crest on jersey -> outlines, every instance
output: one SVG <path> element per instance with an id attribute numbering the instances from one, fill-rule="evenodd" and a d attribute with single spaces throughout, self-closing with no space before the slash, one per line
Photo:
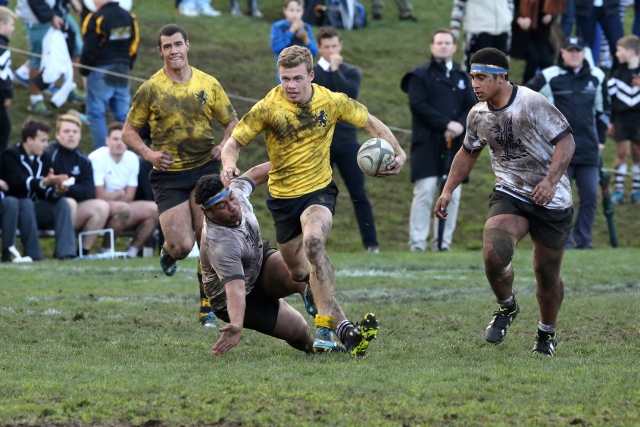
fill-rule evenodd
<path id="1" fill-rule="evenodd" d="M 319 114 L 315 117 L 320 126 L 326 127 L 327 125 L 327 116 L 324 110 L 320 110 Z"/>
<path id="2" fill-rule="evenodd" d="M 464 79 L 460 79 L 457 86 L 458 86 L 459 89 L 464 90 L 466 87 Z"/>
<path id="3" fill-rule="evenodd" d="M 204 90 L 202 90 L 196 94 L 196 98 L 199 100 L 200 104 L 200 105 L 205 104 L 206 104 L 208 100 L 207 95 Z"/>
<path id="4" fill-rule="evenodd" d="M 495 140 L 497 145 L 502 148 L 503 153 L 500 157 L 502 161 L 511 161 L 522 158 L 527 157 L 529 154 L 526 147 L 525 147 L 520 139 L 514 140 L 513 127 L 513 121 L 512 117 L 508 117 L 504 122 L 502 128 L 499 123 L 490 128 L 495 133 Z"/>

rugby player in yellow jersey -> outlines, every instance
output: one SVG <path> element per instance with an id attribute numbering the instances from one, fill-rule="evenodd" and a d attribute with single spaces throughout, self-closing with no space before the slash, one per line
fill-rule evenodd
<path id="1" fill-rule="evenodd" d="M 129 148 L 153 164 L 150 180 L 158 210 L 161 227 L 166 240 L 161 250 L 160 261 L 163 272 L 171 277 L 177 269 L 177 260 L 184 259 L 191 251 L 195 242 L 200 242 L 203 220 L 202 209 L 194 201 L 194 189 L 199 178 L 204 175 L 219 172 L 221 148 L 238 122 L 237 115 L 224 90 L 216 79 L 188 65 L 189 40 L 183 28 L 174 24 L 168 24 L 161 28 L 157 36 L 158 50 L 164 61 L 164 67 L 141 86 L 134 96 L 123 132 L 123 140 Z M 202 272 L 199 262 L 198 273 L 201 300 L 200 321 L 204 326 L 215 326 L 216 322 L 202 285 Z M 150 126 L 152 145 L 147 147 L 138 135 L 138 130 L 148 122 Z M 212 123 L 214 118 L 224 127 L 224 136 L 218 145 L 214 140 Z"/>
<path id="2" fill-rule="evenodd" d="M 406 160 L 406 155 L 387 126 L 368 112 L 366 107 L 342 93 L 336 93 L 313 83 L 313 58 L 309 50 L 300 46 L 292 46 L 282 51 L 277 62 L 281 84 L 272 90 L 243 117 L 222 150 L 223 171 L 220 176 L 226 187 L 239 173 L 236 163 L 241 149 L 264 130 L 267 150 L 272 165 L 269 173 L 267 205 L 273 216 L 278 246 L 293 280 L 309 283 L 317 308 L 314 350 L 320 352 L 328 352 L 336 348 L 334 330 L 340 336 L 345 325 L 334 325 L 331 307 L 334 295 L 334 271 L 326 252 L 326 243 L 332 223 L 338 189 L 333 181 L 329 153 L 336 122 L 345 121 L 365 129 L 371 136 L 384 138 L 392 144 L 396 157 L 386 170 L 377 175 L 381 177 L 398 174 Z M 368 324 L 363 328 L 364 342 L 372 339 L 377 334 L 377 319 L 370 312 L 363 320 Z"/>

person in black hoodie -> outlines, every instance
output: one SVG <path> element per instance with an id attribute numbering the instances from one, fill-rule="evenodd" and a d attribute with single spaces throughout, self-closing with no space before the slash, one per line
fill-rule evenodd
<path id="1" fill-rule="evenodd" d="M 461 71 L 460 66 L 451 60 L 456 50 L 455 40 L 451 31 L 447 29 L 439 29 L 434 33 L 430 47 L 432 55 L 431 60 L 419 66 L 403 77 L 400 88 L 409 95 L 409 104 L 412 115 L 411 170 L 411 180 L 414 184 L 414 197 L 412 202 L 409 226 L 410 230 L 410 247 L 412 251 L 426 251 L 430 226 L 433 201 L 436 194 L 438 181 L 444 175 L 448 174 L 453 156 L 460 148 L 463 140 L 467 114 L 477 101 L 467 73 Z M 448 208 L 448 215 L 444 228 L 440 245 L 433 245 L 434 250 L 448 251 L 450 247 L 455 226 L 461 191 L 459 186 L 453 193 L 453 199 Z M 433 227 L 440 228 L 438 219 Z"/>
<path id="2" fill-rule="evenodd" d="M 65 174 L 74 179 L 74 184 L 70 186 L 65 195 L 71 207 L 74 229 L 78 231 L 93 231 L 111 227 L 105 226 L 109 217 L 109 205 L 106 201 L 95 198 L 95 188 L 93 180 L 93 169 L 90 160 L 78 147 L 80 141 L 82 122 L 76 115 L 64 114 L 57 119 L 56 126 L 56 140 L 48 146 L 45 152 L 51 159 L 51 164 L 55 174 Z M 88 255 L 98 234 L 88 234 L 82 238 L 82 256 Z"/>
<path id="3" fill-rule="evenodd" d="M 360 147 L 354 126 L 345 122 L 338 122 L 336 126 L 330 150 L 330 159 L 332 166 L 336 165 L 346 185 L 353 204 L 364 247 L 369 252 L 375 253 L 379 252 L 375 223 L 372 208 L 366 193 L 364 175 L 357 164 L 357 153 Z M 355 100 L 358 96 L 361 80 L 361 72 L 359 68 L 343 62 L 341 54 L 342 42 L 338 32 L 333 27 L 322 27 L 317 36 L 317 43 L 321 57 L 313 68 L 314 76 L 314 82 L 335 92 L 342 92 Z"/>
<path id="4" fill-rule="evenodd" d="M 608 123 L 609 101 L 606 91 L 605 73 L 597 67 L 591 67 L 585 59 L 585 50 L 586 44 L 581 37 L 569 37 L 561 50 L 562 65 L 545 68 L 525 85 L 531 89 L 540 92 L 562 112 L 573 129 L 575 144 L 575 151 L 567 171 L 569 179 L 576 181 L 580 202 L 573 229 L 566 248 L 592 249 L 591 231 L 595 220 L 599 182 L 599 156 L 605 142 Z"/>
<path id="5" fill-rule="evenodd" d="M 138 23 L 133 15 L 119 6 L 118 2 L 109 0 L 94 0 L 95 5 L 98 10 L 94 13 L 87 15 L 83 24 L 83 35 L 84 45 L 80 63 L 100 69 L 93 70 L 81 69 L 81 74 L 87 77 L 87 87 L 86 110 L 92 134 L 94 149 L 104 146 L 107 136 L 107 122 L 106 117 L 107 109 L 111 110 L 116 121 L 125 122 L 131 103 L 130 85 L 128 79 L 106 74 L 102 70 L 123 75 L 129 75 L 136 58 L 139 41 Z"/>
<path id="6" fill-rule="evenodd" d="M 34 201 L 36 221 L 39 227 L 47 227 L 53 225 L 56 237 L 54 257 L 58 259 L 74 258 L 76 254 L 75 236 L 71 216 L 71 207 L 64 196 L 69 187 L 66 182 L 69 178 L 67 174 L 56 175 L 51 167 L 50 157 L 44 152 L 48 144 L 48 136 L 51 129 L 47 123 L 31 119 L 27 119 L 22 126 L 22 142 L 15 145 L 4 151 L 1 161 L 1 178 L 6 181 L 9 187 L 7 194 L 20 199 L 28 198 Z"/>

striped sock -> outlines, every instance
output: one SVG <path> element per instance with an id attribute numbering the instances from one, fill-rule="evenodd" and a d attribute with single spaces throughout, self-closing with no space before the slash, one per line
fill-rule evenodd
<path id="1" fill-rule="evenodd" d="M 339 340 L 344 344 L 347 336 L 347 333 L 353 329 L 354 328 L 354 324 L 350 321 L 346 319 L 341 322 L 340 323 L 336 329 L 336 336 L 337 334 Z"/>
<path id="2" fill-rule="evenodd" d="M 209 300 L 206 295 L 204 288 L 201 263 L 199 258 L 198 260 L 198 269 L 197 276 L 199 284 L 200 296 L 200 307 L 199 316 L 202 317 L 207 315 L 212 312 L 212 309 Z"/>
<path id="3" fill-rule="evenodd" d="M 616 192 L 624 192 L 624 184 L 625 176 L 627 172 L 627 167 L 626 162 L 625 164 L 621 164 L 615 168 L 615 188 Z"/>
<path id="4" fill-rule="evenodd" d="M 636 163 L 632 165 L 633 185 L 633 192 L 640 191 L 640 163 Z"/>

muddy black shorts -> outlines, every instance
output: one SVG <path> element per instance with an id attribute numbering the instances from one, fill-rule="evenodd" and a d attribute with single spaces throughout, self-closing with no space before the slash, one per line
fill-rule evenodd
<path id="1" fill-rule="evenodd" d="M 635 115 L 625 115 L 617 116 L 614 122 L 614 141 L 619 142 L 630 141 L 634 144 L 640 145 L 640 127 L 638 123 L 638 119 Z"/>
<path id="2" fill-rule="evenodd" d="M 246 304 L 243 328 L 251 329 L 267 335 L 271 335 L 276 325 L 279 311 L 279 300 L 269 297 L 265 292 L 263 286 L 263 279 L 264 267 L 269 257 L 278 251 L 270 245 L 269 242 L 263 241 L 263 267 L 252 290 L 246 296 Z M 214 311 L 215 316 L 228 323 L 230 321 L 228 313 L 226 309 Z"/>
<path id="3" fill-rule="evenodd" d="M 572 228 L 573 218 L 573 207 L 560 210 L 554 210 L 520 200 L 505 193 L 494 189 L 490 197 L 489 210 L 487 219 L 498 215 L 505 214 L 516 215 L 526 218 L 529 222 L 529 232 L 533 241 L 537 242 L 548 248 L 556 250 L 560 250 L 564 248 L 568 240 Z"/>
<path id="4" fill-rule="evenodd" d="M 149 176 L 149 180 L 158 209 L 158 215 L 188 200 L 191 192 L 195 187 L 199 179 L 203 176 L 209 174 L 219 174 L 220 170 L 220 162 L 216 161 L 210 161 L 200 166 L 189 170 L 170 172 L 153 169 Z"/>
<path id="5" fill-rule="evenodd" d="M 276 232 L 276 241 L 280 244 L 286 243 L 302 233 L 300 218 L 305 209 L 313 205 L 319 205 L 327 207 L 333 216 L 335 212 L 336 201 L 339 190 L 333 180 L 327 187 L 299 197 L 290 199 L 276 199 L 267 194 L 267 206 L 272 215 Z"/>

